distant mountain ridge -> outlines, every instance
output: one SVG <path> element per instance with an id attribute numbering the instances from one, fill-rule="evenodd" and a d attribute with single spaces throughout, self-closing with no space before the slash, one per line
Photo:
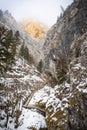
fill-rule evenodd
<path id="1" fill-rule="evenodd" d="M 38 42 L 33 39 L 33 37 L 32 39 L 30 35 L 26 33 L 22 26 L 18 24 L 14 18 L 11 14 L 11 13 L 8 12 L 10 11 L 4 11 L 4 13 L 1 9 L 0 12 L 0 23 L 7 28 L 11 30 L 13 30 L 13 32 L 18 31 L 19 31 L 21 40 L 25 45 L 25 47 L 26 45 L 28 49 L 30 54 L 33 56 L 35 63 L 38 63 L 42 57 L 42 53 L 41 48 L 42 48 L 42 44 L 40 44 L 41 42 L 41 41 Z M 40 49 L 38 51 L 37 49 L 39 45 L 40 45 Z M 42 40 L 43 43 L 45 41 Z"/>

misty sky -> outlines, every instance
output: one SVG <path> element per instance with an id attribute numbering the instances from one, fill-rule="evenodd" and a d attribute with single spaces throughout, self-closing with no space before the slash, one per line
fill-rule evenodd
<path id="1" fill-rule="evenodd" d="M 9 10 L 10 14 L 11 12 L 12 14 L 15 18 L 16 20 L 20 22 L 20 21 L 25 20 L 32 18 L 36 19 L 40 21 L 48 26 L 51 26 L 56 22 L 57 18 L 59 15 L 61 11 L 60 5 L 61 7 L 62 5 L 64 9 L 71 3 L 72 3 L 73 0 L 0 0 L 0 9 L 5 10 Z"/>

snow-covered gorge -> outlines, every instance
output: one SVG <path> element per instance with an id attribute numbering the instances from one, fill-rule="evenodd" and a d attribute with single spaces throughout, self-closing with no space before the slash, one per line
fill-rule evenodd
<path id="1" fill-rule="evenodd" d="M 74 0 L 71 6 L 69 6 L 62 16 L 59 18 L 57 22 L 48 33 L 43 49 L 45 49 L 44 58 L 44 66 L 42 69 L 42 73 L 38 72 L 36 68 L 33 64 L 30 64 L 20 56 L 17 53 L 16 61 L 15 65 L 12 66 L 12 70 L 8 71 L 2 76 L 0 74 L 0 130 L 87 130 L 87 21 L 87 0 Z M 34 53 L 33 49 L 30 50 Z M 37 57 L 36 53 L 33 54 Z M 41 56 L 40 54 L 37 56 Z M 33 46 L 34 48 L 34 43 Z"/>
<path id="2" fill-rule="evenodd" d="M 70 78 L 71 84 L 66 82 L 60 85 L 52 86 L 46 84 L 46 80 L 42 74 L 41 76 L 34 66 L 29 66 L 25 61 L 24 63 L 22 59 L 16 59 L 16 64 L 13 68 L 12 72 L 7 72 L 7 74 L 5 78 L 1 77 L 0 80 L 0 85 L 5 87 L 0 92 L 1 92 L 0 101 L 1 101 L 0 106 L 1 111 L 0 112 L 1 119 L 0 122 L 0 129 L 3 130 L 27 130 L 54 129 L 66 127 L 67 129 L 68 125 L 67 126 L 69 119 L 70 121 L 74 120 L 73 113 L 74 110 L 77 115 L 80 110 L 83 115 L 83 113 L 85 108 L 84 103 L 86 103 L 86 98 L 87 90 L 86 86 L 87 84 L 86 71 L 87 71 L 85 67 L 79 62 L 78 64 L 77 59 L 71 62 L 70 71 Z M 26 107 L 25 105 L 29 98 L 30 98 L 29 102 L 28 103 Z M 45 114 L 41 113 L 41 110 L 44 110 Z M 77 73 L 78 74 L 78 78 L 74 75 Z M 78 79 L 79 77 L 80 81 Z M 85 99 L 83 97 L 84 95 Z M 68 113 L 71 112 L 71 114 Z M 83 107 L 84 109 L 81 108 Z M 7 127 L 6 125 L 7 122 Z"/>

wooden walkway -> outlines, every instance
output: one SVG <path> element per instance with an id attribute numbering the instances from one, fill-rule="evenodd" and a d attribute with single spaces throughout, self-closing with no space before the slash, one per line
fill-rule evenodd
<path id="1" fill-rule="evenodd" d="M 34 94 L 34 91 L 28 98 L 28 99 L 24 105 L 26 108 L 28 106 Z"/>
<path id="2" fill-rule="evenodd" d="M 44 116 L 46 115 L 46 114 L 45 110 L 39 107 L 32 105 L 24 106 L 26 105 L 22 106 L 27 109 L 35 109 L 41 114 Z"/>
<path id="3" fill-rule="evenodd" d="M 24 108 L 29 109 L 35 109 L 41 114 L 44 116 L 46 115 L 45 109 L 43 108 L 38 107 L 34 105 L 31 105 L 30 102 L 33 96 L 37 90 L 34 90 L 28 98 L 26 102 L 23 106 Z"/>

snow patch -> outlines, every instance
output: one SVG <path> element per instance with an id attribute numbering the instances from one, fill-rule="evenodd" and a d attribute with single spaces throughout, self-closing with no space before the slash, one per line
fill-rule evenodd
<path id="1" fill-rule="evenodd" d="M 17 128 L 16 130 L 29 130 L 29 128 L 37 128 L 35 129 L 39 130 L 39 128 L 45 128 L 46 126 L 45 119 L 42 115 L 38 113 L 34 110 L 30 110 L 26 109 L 23 108 L 22 114 L 19 120 L 22 121 L 22 125 Z"/>

